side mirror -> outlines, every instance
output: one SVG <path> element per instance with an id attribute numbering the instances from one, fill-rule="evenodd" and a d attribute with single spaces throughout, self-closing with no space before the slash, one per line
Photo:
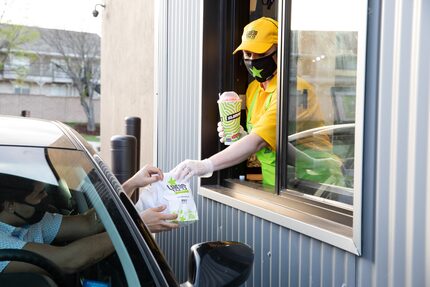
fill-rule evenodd
<path id="1" fill-rule="evenodd" d="M 212 242 L 199 243 L 192 246 L 190 252 L 188 268 L 188 280 L 183 286 L 205 287 L 228 286 L 240 286 L 247 280 L 252 270 L 254 258 L 254 252 L 250 247 L 242 243 L 229 241 L 218 241 Z"/>

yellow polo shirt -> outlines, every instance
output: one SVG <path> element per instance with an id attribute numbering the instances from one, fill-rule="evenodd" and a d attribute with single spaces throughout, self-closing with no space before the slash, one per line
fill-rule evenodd
<path id="1" fill-rule="evenodd" d="M 255 96 L 257 97 L 253 109 L 252 113 L 250 116 L 250 122 L 253 127 L 252 132 L 260 136 L 269 146 L 274 152 L 276 149 L 276 132 L 277 110 L 277 74 L 269 81 L 269 85 L 265 91 L 259 82 L 255 80 L 249 84 L 246 94 L 246 100 L 247 116 L 250 111 L 251 104 Z M 268 97 L 271 97 L 270 102 L 269 101 Z"/>
<path id="2" fill-rule="evenodd" d="M 257 98 L 252 113 L 250 116 L 250 121 L 253 127 L 252 133 L 259 135 L 269 146 L 274 151 L 276 151 L 276 135 L 277 113 L 277 74 L 269 82 L 266 90 L 264 90 L 259 82 L 255 80 L 249 84 L 246 94 L 246 99 L 247 115 L 250 110 L 251 103 L 256 95 Z M 298 77 L 297 80 L 297 90 L 302 91 L 305 89 L 308 91 L 307 107 L 298 107 L 296 121 L 297 125 L 295 130 L 298 132 L 317 127 L 324 126 L 324 120 L 312 86 L 303 79 Z M 327 135 L 322 135 L 317 137 L 311 137 L 298 142 L 298 144 L 311 148 L 319 150 L 330 150 L 332 146 Z"/>

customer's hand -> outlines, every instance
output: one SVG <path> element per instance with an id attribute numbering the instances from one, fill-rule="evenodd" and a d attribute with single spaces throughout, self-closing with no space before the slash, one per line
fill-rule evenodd
<path id="1" fill-rule="evenodd" d="M 218 128 L 217 126 L 218 135 L 220 139 L 219 139 L 221 143 L 224 143 L 225 139 L 224 129 L 222 123 L 223 122 L 218 122 Z M 239 131 L 239 139 L 242 138 L 248 134 L 241 125 Z"/>
<path id="2" fill-rule="evenodd" d="M 185 182 L 189 180 L 193 176 L 208 177 L 212 176 L 213 170 L 213 163 L 208 159 L 203 160 L 186 160 L 177 165 L 171 172 L 173 176 L 176 180 Z"/>
<path id="3" fill-rule="evenodd" d="M 149 229 L 153 233 L 157 233 L 162 231 L 166 231 L 178 228 L 180 226 L 176 223 L 168 222 L 165 220 L 173 220 L 177 218 L 177 214 L 165 214 L 161 212 L 167 209 L 165 205 L 153 208 L 149 208 L 140 213 L 140 216 Z"/>
<path id="4" fill-rule="evenodd" d="M 150 165 L 146 165 L 142 168 L 123 184 L 123 188 L 127 194 L 130 194 L 134 189 L 143 187 L 147 185 L 163 179 L 163 172 L 158 168 Z"/>

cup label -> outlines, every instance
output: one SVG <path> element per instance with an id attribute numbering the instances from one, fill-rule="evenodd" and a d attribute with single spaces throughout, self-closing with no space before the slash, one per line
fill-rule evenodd
<path id="1" fill-rule="evenodd" d="M 222 102 L 218 102 L 219 109 L 221 121 L 224 129 L 224 142 L 227 146 L 240 139 L 240 133 L 239 135 L 240 128 L 241 105 L 241 101 L 239 100 L 238 101 Z"/>
<path id="2" fill-rule="evenodd" d="M 227 121 L 230 121 L 240 117 L 240 111 L 238 112 L 227 116 Z"/>

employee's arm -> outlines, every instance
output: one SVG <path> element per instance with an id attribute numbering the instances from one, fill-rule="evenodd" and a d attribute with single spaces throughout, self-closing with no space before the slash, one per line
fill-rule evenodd
<path id="1" fill-rule="evenodd" d="M 51 260 L 62 269 L 66 273 L 74 273 L 84 269 L 98 262 L 114 252 L 114 248 L 107 233 L 103 232 L 98 234 L 87 237 L 73 242 L 65 246 L 53 246 L 48 244 L 30 243 L 26 244 L 23 249 L 37 253 Z M 41 269 L 31 264 L 13 261 L 9 263 L 3 272 L 43 272 Z"/>
<path id="2" fill-rule="evenodd" d="M 251 155 L 255 153 L 261 149 L 269 145 L 259 136 L 257 134 L 251 133 L 241 139 L 222 151 L 216 154 L 209 158 L 213 165 L 214 171 L 229 167 L 237 164 L 247 159 Z M 313 166 L 316 160 L 305 153 L 301 151 L 295 147 L 290 143 L 288 143 L 287 163 L 294 166 L 297 159 L 301 161 L 308 166 Z"/>
<path id="3" fill-rule="evenodd" d="M 237 164 L 242 162 L 247 159 L 247 158 L 261 149 L 268 146 L 268 145 L 261 137 L 254 133 L 250 133 L 238 141 L 231 145 L 227 148 L 221 151 L 214 155 L 209 158 L 213 165 L 213 169 L 214 171 L 226 168 Z"/>
<path id="4" fill-rule="evenodd" d="M 214 171 L 229 167 L 237 164 L 247 159 L 251 155 L 268 145 L 261 137 L 256 134 L 252 133 L 247 135 L 227 148 L 221 151 L 207 159 L 201 160 L 185 160 L 176 166 L 171 172 L 176 179 L 180 181 L 188 181 L 193 176 L 210 177 Z"/>

